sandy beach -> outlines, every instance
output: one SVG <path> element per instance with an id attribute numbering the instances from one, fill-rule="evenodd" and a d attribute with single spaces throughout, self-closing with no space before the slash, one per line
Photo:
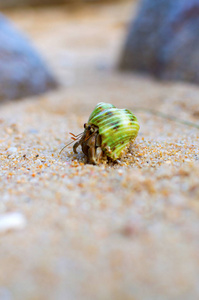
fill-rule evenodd
<path id="1" fill-rule="evenodd" d="M 183 120 L 199 124 L 198 86 L 181 82 L 174 83 L 157 81 L 152 78 L 134 73 L 119 73 L 116 67 L 125 37 L 128 24 L 135 10 L 136 4 L 122 2 L 116 4 L 90 5 L 75 9 L 65 7 L 22 10 L 5 13 L 15 24 L 29 36 L 59 80 L 60 88 L 44 95 L 1 104 L 0 115 L 0 264 L 0 300 L 7 300 L 195 300 L 199 298 L 199 161 L 199 129 L 152 114 L 141 109 L 152 109 Z M 129 153 L 117 164 L 87 165 L 79 147 L 77 156 L 69 146 L 59 156 L 59 151 L 70 139 L 69 132 L 76 134 L 82 132 L 84 124 L 97 103 L 101 101 L 111 103 L 120 108 L 128 108 L 134 112 L 140 122 L 140 131 Z M 7 228 L 1 226 L 1 219 L 17 212 L 17 221 Z"/>

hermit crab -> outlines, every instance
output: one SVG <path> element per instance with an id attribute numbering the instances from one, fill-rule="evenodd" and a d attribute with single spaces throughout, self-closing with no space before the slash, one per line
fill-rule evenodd
<path id="1" fill-rule="evenodd" d="M 103 157 L 106 157 L 114 161 L 115 161 L 121 157 L 123 151 L 133 139 L 137 136 L 139 129 L 139 125 L 136 117 L 130 110 L 126 109 L 117 109 L 114 105 L 106 103 L 100 102 L 96 106 L 90 116 L 87 123 L 84 124 L 84 131 L 77 135 L 71 133 L 73 141 L 65 146 L 60 152 L 69 145 L 74 142 L 73 149 L 74 153 L 77 153 L 77 149 L 81 144 L 82 152 L 87 156 L 87 163 L 95 165 L 98 165 L 101 161 Z"/>

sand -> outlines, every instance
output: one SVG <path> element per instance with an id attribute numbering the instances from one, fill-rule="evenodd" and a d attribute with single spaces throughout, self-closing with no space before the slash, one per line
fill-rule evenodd
<path id="1" fill-rule="evenodd" d="M 198 94 L 199 88 L 194 85 L 183 83 L 158 82 L 151 78 L 136 74 L 122 74 L 115 69 L 125 36 L 126 29 L 134 7 L 131 3 L 120 3 L 108 5 L 90 6 L 75 10 L 63 8 L 5 12 L 19 27 L 29 35 L 59 79 L 61 85 L 60 89 L 44 95 L 1 104 L 0 117 L 0 157 L 1 161 L 0 184 L 0 300 L 44 300 L 113 300 L 194 300 L 199 298 L 199 226 L 199 130 L 137 109 L 139 107 L 154 109 L 181 119 L 199 124 Z M 87 165 L 79 147 L 77 155 L 73 154 L 71 146 L 67 148 L 59 155 L 60 150 L 69 139 L 69 132 L 80 133 L 95 105 L 101 101 L 111 103 L 120 108 L 127 108 L 134 111 L 140 123 L 140 132 L 129 153 L 117 164 Z"/>

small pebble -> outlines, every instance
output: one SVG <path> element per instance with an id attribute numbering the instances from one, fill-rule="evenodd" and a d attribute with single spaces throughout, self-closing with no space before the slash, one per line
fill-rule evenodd
<path id="1" fill-rule="evenodd" d="M 23 214 L 22 214 L 18 212 L 14 212 L 10 213 L 6 213 L 2 215 L 0 215 L 0 233 L 6 232 L 12 230 L 20 230 L 25 228 L 27 223 L 26 219 Z"/>
<path id="2" fill-rule="evenodd" d="M 17 148 L 15 147 L 11 147 L 6 150 L 11 153 L 17 152 Z"/>

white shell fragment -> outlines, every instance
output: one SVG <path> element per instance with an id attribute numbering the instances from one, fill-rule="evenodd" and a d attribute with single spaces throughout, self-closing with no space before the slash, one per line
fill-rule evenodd
<path id="1" fill-rule="evenodd" d="M 7 151 L 10 153 L 14 153 L 17 152 L 17 148 L 15 147 L 10 147 L 10 149 L 9 147 Z"/>
<path id="2" fill-rule="evenodd" d="M 7 213 L 0 215 L 0 233 L 1 233 L 12 230 L 19 230 L 24 229 L 27 223 L 26 219 L 23 214 L 22 214 L 18 212 L 13 212 L 11 213 Z"/>

